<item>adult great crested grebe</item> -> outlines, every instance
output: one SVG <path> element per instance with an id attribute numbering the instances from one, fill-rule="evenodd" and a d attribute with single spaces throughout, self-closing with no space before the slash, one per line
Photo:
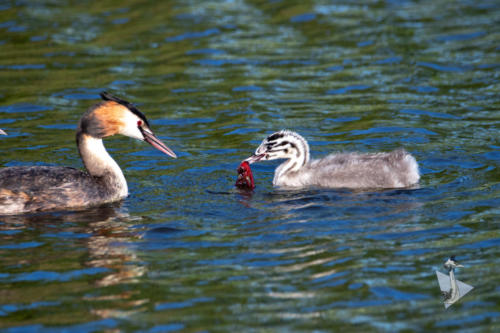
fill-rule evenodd
<path id="1" fill-rule="evenodd" d="M 265 139 L 257 149 L 254 155 L 246 159 L 250 164 L 262 160 L 286 159 L 276 170 L 273 181 L 273 185 L 287 187 L 301 187 L 310 186 L 334 188 L 396 188 L 407 187 L 417 184 L 420 178 L 418 165 L 414 157 L 402 149 L 384 153 L 345 153 L 331 154 L 321 159 L 310 160 L 308 143 L 303 137 L 293 131 L 283 130 L 272 134 Z"/>
<path id="2" fill-rule="evenodd" d="M 47 166 L 32 166 L 10 167 L 0 169 L 0 215 L 15 214 L 40 211 L 87 207 L 117 201 L 124 198 L 128 195 L 128 187 L 124 176 L 119 166 L 108 153 L 103 144 L 102 139 L 116 134 L 120 134 L 150 143 L 153 147 L 170 156 L 176 158 L 176 154 L 154 135 L 144 114 L 130 103 L 103 91 L 100 95 L 103 101 L 91 107 L 84 113 L 79 122 L 76 134 L 76 141 L 79 152 L 87 172 L 69 167 Z"/>

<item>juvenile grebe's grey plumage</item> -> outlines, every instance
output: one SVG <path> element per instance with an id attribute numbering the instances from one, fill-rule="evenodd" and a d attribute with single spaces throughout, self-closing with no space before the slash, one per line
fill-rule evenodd
<path id="1" fill-rule="evenodd" d="M 176 158 L 175 153 L 157 138 L 151 130 L 145 115 L 130 103 L 104 92 L 100 94 L 103 101 L 89 108 L 80 119 L 76 135 L 76 143 L 81 157 L 87 172 L 69 167 L 41 166 L 17 167 L 9 167 L 0 169 L 0 214 L 15 214 L 39 211 L 87 207 L 117 201 L 124 198 L 128 195 L 128 187 L 124 176 L 119 166 L 107 152 L 101 139 L 116 134 L 121 134 L 147 142 L 162 152 Z"/>
<path id="2" fill-rule="evenodd" d="M 245 160 L 251 163 L 263 160 L 286 159 L 276 170 L 272 185 L 286 187 L 301 187 L 310 186 L 334 188 L 398 188 L 407 187 L 417 184 L 420 177 L 417 163 L 413 156 L 401 149 L 390 152 L 372 153 L 344 153 L 332 154 L 318 160 L 310 160 L 309 145 L 303 137 L 293 131 L 283 130 L 272 134 L 265 139 L 257 149 L 254 155 Z"/>

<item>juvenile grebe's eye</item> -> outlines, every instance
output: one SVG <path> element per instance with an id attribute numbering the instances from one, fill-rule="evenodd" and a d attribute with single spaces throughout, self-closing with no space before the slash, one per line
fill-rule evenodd
<path id="1" fill-rule="evenodd" d="M 143 121 L 142 120 L 138 120 L 137 122 L 137 126 L 139 126 L 139 127 L 143 125 Z"/>

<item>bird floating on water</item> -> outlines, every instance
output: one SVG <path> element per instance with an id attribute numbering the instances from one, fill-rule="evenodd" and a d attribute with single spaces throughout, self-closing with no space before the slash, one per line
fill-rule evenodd
<path id="1" fill-rule="evenodd" d="M 176 154 L 154 135 L 148 121 L 143 113 L 130 103 L 103 91 L 100 95 L 103 101 L 91 107 L 84 113 L 79 122 L 76 135 L 77 146 L 86 171 L 69 167 L 51 166 L 31 166 L 9 167 L 0 169 L 0 215 L 15 214 L 40 211 L 88 207 L 120 200 L 128 196 L 128 188 L 126 180 L 119 166 L 108 153 L 104 147 L 102 139 L 116 134 L 120 134 L 147 142 L 160 151 L 176 159 Z"/>
<path id="2" fill-rule="evenodd" d="M 418 165 L 414 157 L 401 148 L 391 152 L 367 153 L 345 153 L 331 154 L 321 159 L 311 160 L 307 141 L 300 135 L 292 131 L 284 130 L 269 135 L 256 150 L 255 154 L 245 160 L 250 163 L 266 160 L 283 159 L 287 160 L 276 168 L 272 185 L 284 187 L 302 187 L 309 186 L 335 188 L 398 188 L 409 187 L 417 184 L 420 178 Z"/>
<path id="3" fill-rule="evenodd" d="M 443 296 L 444 300 L 444 305 L 446 309 L 474 288 L 471 286 L 461 281 L 456 279 L 454 271 L 456 267 L 465 267 L 456 261 L 455 256 L 451 256 L 443 265 L 446 270 L 447 270 L 449 275 L 444 274 L 438 271 L 436 273 L 441 292 Z"/>

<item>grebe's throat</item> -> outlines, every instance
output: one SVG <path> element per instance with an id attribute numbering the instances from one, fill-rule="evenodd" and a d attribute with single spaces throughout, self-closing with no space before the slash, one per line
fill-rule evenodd
<path id="1" fill-rule="evenodd" d="M 117 193 L 121 197 L 126 197 L 128 194 L 128 189 L 126 180 L 120 168 L 113 158 L 109 154 L 105 148 L 102 139 L 80 132 L 77 132 L 77 144 L 81 158 L 88 172 L 92 176 L 101 178 L 111 186 Z"/>

